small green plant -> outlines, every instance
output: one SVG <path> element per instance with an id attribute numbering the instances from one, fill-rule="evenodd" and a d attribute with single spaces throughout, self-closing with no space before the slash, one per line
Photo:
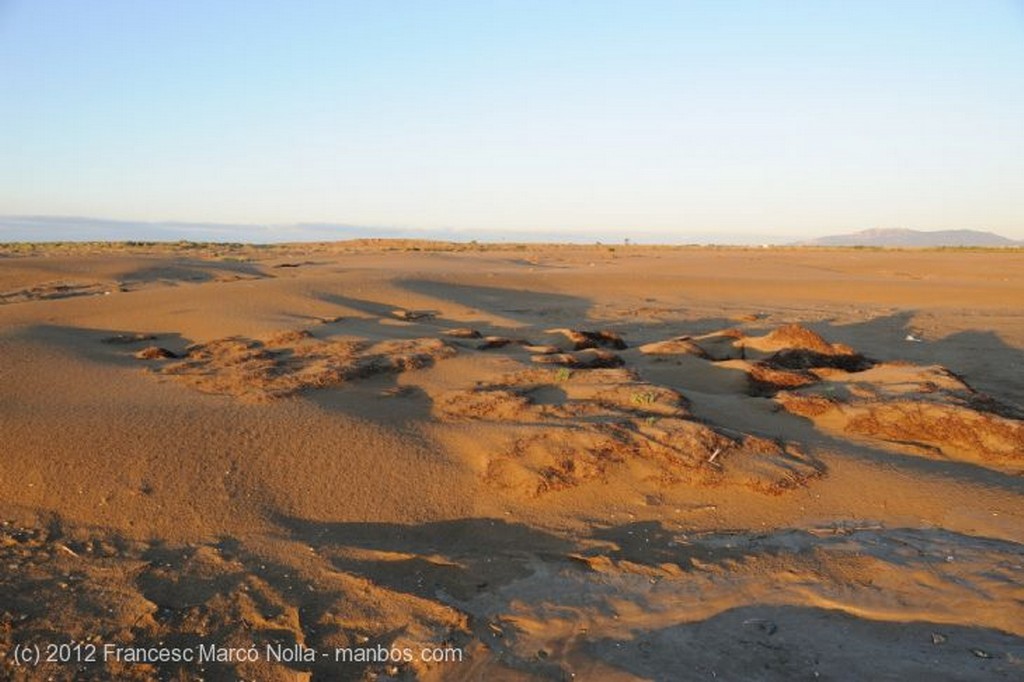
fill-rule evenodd
<path id="1" fill-rule="evenodd" d="M 566 367 L 562 367 L 555 371 L 555 380 L 559 382 L 563 382 L 567 381 L 571 378 L 572 374 L 572 370 Z"/>
<path id="2" fill-rule="evenodd" d="M 632 402 L 636 405 L 646 406 L 651 405 L 656 402 L 657 396 L 654 392 L 649 391 L 645 392 L 637 392 L 632 395 Z"/>

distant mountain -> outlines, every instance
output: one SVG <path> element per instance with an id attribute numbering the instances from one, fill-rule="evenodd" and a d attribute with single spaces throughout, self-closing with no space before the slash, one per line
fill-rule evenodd
<path id="1" fill-rule="evenodd" d="M 799 245 L 830 246 L 919 247 L 956 246 L 1024 246 L 1024 242 L 1012 240 L 990 232 L 971 230 L 920 231 L 916 230 L 895 228 L 896 229 L 869 229 L 854 233 L 828 236 L 816 239 L 798 242 Z"/>

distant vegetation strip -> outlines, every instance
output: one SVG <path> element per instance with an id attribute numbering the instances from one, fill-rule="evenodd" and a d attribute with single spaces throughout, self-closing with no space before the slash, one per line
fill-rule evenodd
<path id="1" fill-rule="evenodd" d="M 591 244 L 565 243 L 459 242 L 381 238 L 377 239 L 360 239 L 324 242 L 299 242 L 266 244 L 235 242 L 175 241 L 102 241 L 0 242 L 0 256 L 31 255 L 46 253 L 107 253 L 111 252 L 156 253 L 179 252 L 203 256 L 246 253 L 264 255 L 287 254 L 297 252 L 336 252 L 372 250 L 413 252 L 424 251 L 458 252 L 477 251 L 520 251 L 552 249 L 580 251 L 597 250 L 614 253 L 677 250 L 786 251 L 902 251 L 925 252 L 944 251 L 967 252 L 1024 252 L 1024 245 L 988 246 L 939 246 L 815 245 L 795 244 L 783 245 L 665 244 Z"/>

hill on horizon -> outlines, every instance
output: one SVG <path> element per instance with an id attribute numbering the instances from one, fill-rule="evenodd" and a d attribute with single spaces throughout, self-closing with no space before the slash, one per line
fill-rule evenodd
<path id="1" fill-rule="evenodd" d="M 797 245 L 826 246 L 931 247 L 942 246 L 1023 246 L 1024 242 L 1012 240 L 994 233 L 967 229 L 955 230 L 924 231 L 901 228 L 869 229 L 853 233 L 827 236 L 815 239 L 796 242 Z"/>

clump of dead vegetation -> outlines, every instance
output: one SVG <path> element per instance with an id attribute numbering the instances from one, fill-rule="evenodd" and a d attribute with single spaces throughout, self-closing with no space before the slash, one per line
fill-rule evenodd
<path id="1" fill-rule="evenodd" d="M 321 340 L 304 330 L 279 333 L 263 341 L 238 337 L 221 339 L 189 346 L 182 357 L 159 368 L 159 372 L 205 393 L 229 395 L 247 402 L 262 402 L 290 396 L 307 389 L 324 388 L 382 373 L 404 371 L 428 366 L 441 359 L 453 356 L 456 349 L 437 339 L 388 340 L 372 343 L 355 339 Z M 172 359 L 143 349 L 142 353 L 151 354 L 150 359 Z"/>

